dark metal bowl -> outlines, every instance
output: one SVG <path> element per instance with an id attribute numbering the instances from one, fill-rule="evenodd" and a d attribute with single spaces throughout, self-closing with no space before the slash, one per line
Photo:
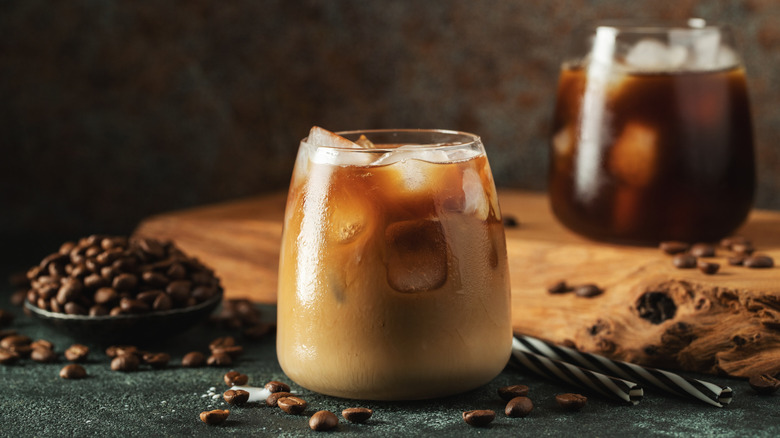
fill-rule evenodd
<path id="1" fill-rule="evenodd" d="M 125 343 L 136 343 L 169 337 L 185 330 L 208 317 L 211 313 L 220 303 L 223 297 L 222 290 L 216 296 L 194 306 L 173 309 L 165 311 L 153 311 L 148 313 L 131 315 L 101 316 L 73 315 L 51 312 L 40 308 L 25 300 L 24 307 L 29 314 L 51 325 L 68 333 L 75 339 L 82 341 L 107 345 Z"/>

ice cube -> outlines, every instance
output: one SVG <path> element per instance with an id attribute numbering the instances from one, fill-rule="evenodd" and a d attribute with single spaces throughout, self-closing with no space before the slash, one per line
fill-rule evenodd
<path id="1" fill-rule="evenodd" d="M 572 133 L 573 129 L 568 125 L 553 135 L 552 144 L 554 153 L 556 159 L 571 159 L 574 147 L 574 139 Z"/>
<path id="2" fill-rule="evenodd" d="M 448 252 L 441 222 L 434 220 L 411 220 L 393 223 L 385 229 L 385 238 L 387 247 L 386 266 L 387 282 L 396 291 L 406 293 L 422 292 L 438 289 L 446 283 L 448 268 Z"/>
<path id="3" fill-rule="evenodd" d="M 334 187 L 332 192 L 328 196 L 328 201 L 332 207 L 328 218 L 329 240 L 340 244 L 348 244 L 357 240 L 359 236 L 363 235 L 376 224 L 378 213 L 375 206 L 370 199 L 362 195 L 361 190 L 356 190 L 352 187 Z"/>
<path id="4" fill-rule="evenodd" d="M 370 141 L 365 135 L 361 135 L 357 141 L 355 143 L 361 147 L 369 149 L 375 149 L 376 147 L 373 142 Z"/>
<path id="5" fill-rule="evenodd" d="M 465 201 L 463 213 L 474 216 L 481 220 L 486 220 L 490 212 L 490 202 L 486 195 L 485 188 L 477 171 L 472 168 L 468 168 L 463 172 L 462 185 Z"/>
<path id="6" fill-rule="evenodd" d="M 360 146 L 332 132 L 314 125 L 311 129 L 309 135 L 306 140 L 306 142 L 315 146 L 319 146 L 343 148 L 359 148 Z"/>
<path id="7" fill-rule="evenodd" d="M 672 47 L 667 46 L 665 43 L 655 39 L 642 39 L 632 47 L 626 56 L 625 60 L 628 65 L 633 68 L 645 71 L 667 71 L 677 69 L 685 63 L 688 50 L 684 47 L 676 45 Z"/>
<path id="8" fill-rule="evenodd" d="M 627 124 L 614 143 L 609 154 L 609 168 L 614 177 L 626 184 L 634 186 L 645 186 L 652 180 L 656 173 L 657 149 L 658 135 L 655 129 L 636 122 L 632 122 Z"/>

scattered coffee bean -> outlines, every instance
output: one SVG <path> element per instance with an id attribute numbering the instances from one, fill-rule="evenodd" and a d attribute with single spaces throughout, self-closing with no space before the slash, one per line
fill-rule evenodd
<path id="1" fill-rule="evenodd" d="M 751 243 L 738 243 L 731 246 L 731 250 L 738 254 L 743 255 L 752 255 L 755 250 Z"/>
<path id="2" fill-rule="evenodd" d="M 6 348 L 0 347 L 0 364 L 6 365 L 10 365 L 15 363 L 21 358 L 17 353 Z"/>
<path id="3" fill-rule="evenodd" d="M 65 350 L 64 354 L 67 360 L 74 362 L 82 362 L 86 360 L 88 356 L 90 350 L 87 346 L 80 344 L 74 344 Z"/>
<path id="4" fill-rule="evenodd" d="M 586 405 L 587 401 L 587 397 L 579 394 L 569 393 L 565 393 L 556 395 L 556 401 L 558 405 L 565 409 L 569 411 L 579 411 Z"/>
<path id="5" fill-rule="evenodd" d="M 772 376 L 767 374 L 763 374 L 759 375 L 755 375 L 751 377 L 748 382 L 752 389 L 759 394 L 764 395 L 768 395 L 772 394 L 777 391 L 780 387 L 780 381 Z"/>
<path id="6" fill-rule="evenodd" d="M 62 368 L 59 374 L 61 378 L 66 379 L 81 379 L 87 376 L 86 370 L 80 365 L 76 364 L 69 364 Z"/>
<path id="7" fill-rule="evenodd" d="M 346 420 L 353 423 L 363 423 L 369 419 L 370 419 L 373 414 L 373 410 L 368 408 L 357 407 L 355 408 L 347 408 L 342 411 L 342 415 L 344 418 Z"/>
<path id="8" fill-rule="evenodd" d="M 689 254 L 675 254 L 672 261 L 673 265 L 679 269 L 689 269 L 696 268 L 697 264 L 697 260 L 696 256 Z"/>
<path id="9" fill-rule="evenodd" d="M 224 347 L 220 347 L 212 349 L 212 354 L 223 354 L 227 355 L 231 357 L 231 359 L 235 359 L 239 357 L 243 353 L 244 349 L 241 345 L 234 345 L 232 346 Z"/>
<path id="10" fill-rule="evenodd" d="M 577 286 L 574 290 L 574 293 L 578 296 L 588 298 L 594 297 L 602 294 L 604 291 L 595 284 L 585 284 Z"/>
<path id="11" fill-rule="evenodd" d="M 227 419 L 230 413 L 229 410 L 218 410 L 206 411 L 200 413 L 200 417 L 201 421 L 207 424 L 212 425 L 218 425 L 224 423 Z"/>
<path id="12" fill-rule="evenodd" d="M 729 265 L 734 266 L 741 266 L 743 265 L 746 258 L 746 256 L 740 255 L 736 255 L 738 256 L 733 256 L 728 258 L 728 261 Z"/>
<path id="13" fill-rule="evenodd" d="M 157 369 L 161 369 L 166 368 L 171 358 L 169 354 L 165 353 L 145 353 L 142 358 L 145 364 L 149 364 L 152 368 Z"/>
<path id="14" fill-rule="evenodd" d="M 3 338 L 0 342 L 0 347 L 10 349 L 13 347 L 24 346 L 29 346 L 32 342 L 30 338 L 24 335 L 11 335 Z"/>
<path id="15" fill-rule="evenodd" d="M 182 359 L 181 365 L 186 368 L 190 368 L 201 367 L 206 364 L 206 356 L 200 352 L 195 351 L 186 354 Z"/>
<path id="16" fill-rule="evenodd" d="M 697 243 L 692 246 L 689 251 L 690 254 L 696 257 L 714 257 L 716 254 L 715 247 L 709 244 L 701 243 Z"/>
<path id="17" fill-rule="evenodd" d="M 9 349 L 19 355 L 20 357 L 25 358 L 30 356 L 33 350 L 30 344 L 25 344 L 21 345 L 14 345 L 9 347 Z"/>
<path id="18" fill-rule="evenodd" d="M 529 392 L 529 387 L 525 385 L 516 384 L 518 385 L 512 385 L 499 388 L 497 392 L 500 398 L 506 401 L 508 401 L 521 396 L 527 396 Z"/>
<path id="19" fill-rule="evenodd" d="M 705 274 L 710 275 L 716 274 L 721 266 L 717 263 L 704 261 L 700 260 L 697 264 L 699 270 Z"/>
<path id="20" fill-rule="evenodd" d="M 565 281 L 561 280 L 548 287 L 548 292 L 552 294 L 559 294 L 569 292 L 573 290 L 573 288 L 569 287 L 566 283 Z"/>
<path id="21" fill-rule="evenodd" d="M 294 396 L 288 396 L 286 397 L 282 397 L 277 400 L 277 406 L 285 412 L 289 414 L 297 415 L 301 413 L 305 410 L 308 405 L 306 401 L 298 397 Z"/>
<path id="22" fill-rule="evenodd" d="M 773 258 L 765 255 L 752 255 L 744 260 L 743 265 L 749 268 L 770 268 L 774 266 Z"/>
<path id="23" fill-rule="evenodd" d="M 505 408 L 505 414 L 509 417 L 525 417 L 530 414 L 534 407 L 532 402 L 530 398 L 523 396 L 519 396 L 510 400 L 507 404 Z"/>
<path id="24" fill-rule="evenodd" d="M 213 340 L 209 343 L 209 349 L 213 351 L 213 350 L 221 348 L 230 347 L 236 345 L 236 340 L 231 336 L 226 336 L 224 337 L 220 337 Z"/>
<path id="25" fill-rule="evenodd" d="M 726 249 L 732 250 L 733 245 L 738 244 L 750 244 L 751 242 L 746 238 L 742 236 L 732 236 L 724 238 L 720 241 L 720 246 Z"/>
<path id="26" fill-rule="evenodd" d="M 223 393 L 223 399 L 229 404 L 239 406 L 245 404 L 248 400 L 250 393 L 244 390 L 234 390 L 230 389 Z"/>
<path id="27" fill-rule="evenodd" d="M 226 385 L 230 387 L 235 386 L 242 386 L 248 384 L 248 376 L 239 372 L 235 371 L 228 371 L 224 376 L 224 381 Z"/>
<path id="28" fill-rule="evenodd" d="M 33 361 L 41 363 L 50 363 L 56 361 L 58 355 L 52 349 L 42 348 L 34 348 L 30 354 L 30 357 Z"/>
<path id="29" fill-rule="evenodd" d="M 14 319 L 14 315 L 10 312 L 3 309 L 0 309 L 0 327 L 4 327 L 8 326 L 12 324 Z"/>
<path id="30" fill-rule="evenodd" d="M 209 366 L 228 366 L 232 365 L 233 361 L 230 355 L 220 352 L 219 353 L 215 353 L 211 355 L 207 358 L 206 363 Z"/>
<path id="31" fill-rule="evenodd" d="M 272 393 L 283 392 L 290 392 L 290 386 L 285 383 L 277 381 L 268 381 L 263 387 Z"/>
<path id="32" fill-rule="evenodd" d="M 140 362 L 137 356 L 133 354 L 127 355 L 120 355 L 113 358 L 111 362 L 110 367 L 113 371 L 132 372 L 138 370 Z"/>
<path id="33" fill-rule="evenodd" d="M 113 358 L 120 356 L 129 355 L 139 355 L 139 351 L 137 347 L 128 345 L 114 345 L 107 348 L 105 352 L 108 357 Z"/>
<path id="34" fill-rule="evenodd" d="M 683 253 L 689 249 L 689 244 L 684 242 L 674 241 L 667 241 L 659 243 L 659 248 L 664 252 L 671 255 L 676 254 Z"/>
<path id="35" fill-rule="evenodd" d="M 54 350 L 54 344 L 47 340 L 41 339 L 31 342 L 30 346 L 34 349 L 43 349 Z"/>
<path id="36" fill-rule="evenodd" d="M 495 418 L 495 412 L 492 410 L 474 410 L 470 411 L 462 412 L 462 417 L 465 422 L 470 425 L 476 427 L 485 427 L 489 425 Z"/>
<path id="37" fill-rule="evenodd" d="M 278 400 L 281 398 L 293 396 L 294 395 L 288 392 L 277 392 L 271 394 L 266 398 L 266 402 L 267 406 L 274 407 L 278 406 L 277 405 Z"/>
<path id="38" fill-rule="evenodd" d="M 309 420 L 309 426 L 312 430 L 319 431 L 325 431 L 334 429 L 338 424 L 338 419 L 335 414 L 329 411 L 325 410 L 315 412 Z"/>

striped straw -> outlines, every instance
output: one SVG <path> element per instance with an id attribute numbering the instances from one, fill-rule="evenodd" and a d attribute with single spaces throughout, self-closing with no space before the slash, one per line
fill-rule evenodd
<path id="1" fill-rule="evenodd" d="M 733 395 L 731 388 L 727 387 L 721 387 L 712 383 L 684 377 L 667 371 L 641 366 L 627 362 L 612 360 L 599 355 L 580 352 L 570 348 L 554 345 L 530 336 L 516 335 L 512 349 L 574 364 L 584 368 L 635 381 L 681 396 L 692 397 L 714 406 L 723 407 L 731 402 Z"/>
<path id="2" fill-rule="evenodd" d="M 617 399 L 635 405 L 643 398 L 643 390 L 637 383 L 612 377 L 564 362 L 552 359 L 524 350 L 519 340 L 515 338 L 513 342 L 513 355 L 523 366 L 535 373 L 553 380 L 562 380 L 570 384 L 592 390 L 607 397 Z"/>

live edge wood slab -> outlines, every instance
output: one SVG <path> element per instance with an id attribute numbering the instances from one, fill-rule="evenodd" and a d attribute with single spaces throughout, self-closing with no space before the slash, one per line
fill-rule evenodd
<path id="1" fill-rule="evenodd" d="M 654 247 L 622 246 L 591 241 L 566 230 L 553 217 L 545 194 L 500 189 L 499 197 L 503 215 L 517 218 L 520 226 L 506 230 L 512 290 L 513 325 L 516 331 L 558 343 L 572 344 L 582 351 L 599 353 L 614 358 L 652 366 L 742 377 L 760 373 L 780 373 L 780 268 L 754 269 L 729 265 L 726 260 L 729 252 L 719 249 L 714 261 L 721 264 L 716 275 L 706 275 L 696 269 L 686 270 L 674 268 L 670 257 Z M 286 194 L 281 193 L 159 215 L 142 221 L 135 232 L 139 235 L 174 240 L 180 247 L 212 267 L 221 278 L 228 298 L 244 297 L 263 303 L 275 303 L 278 261 Z M 736 233 L 753 241 L 757 251 L 780 261 L 780 212 L 754 210 L 745 225 Z M 569 293 L 552 295 L 546 289 L 559 279 L 573 285 L 595 283 L 606 291 L 598 297 L 585 298 Z"/>

